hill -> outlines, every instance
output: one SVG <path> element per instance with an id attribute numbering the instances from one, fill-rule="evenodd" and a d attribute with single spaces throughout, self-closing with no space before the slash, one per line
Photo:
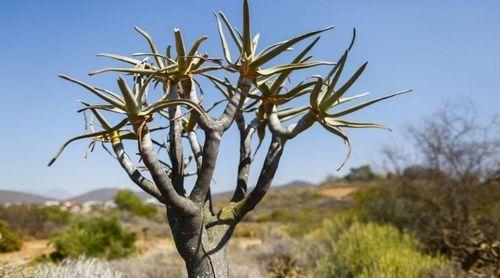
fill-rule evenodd
<path id="1" fill-rule="evenodd" d="M 102 188 L 104 189 L 99 189 L 90 191 L 86 193 L 79 195 L 69 199 L 70 200 L 80 203 L 83 203 L 89 201 L 108 201 L 113 200 L 114 195 L 122 188 Z M 136 195 L 143 200 L 150 198 L 150 197 L 147 193 L 139 191 L 135 191 Z"/>
<path id="2" fill-rule="evenodd" d="M 0 204 L 12 203 L 33 204 L 41 204 L 51 199 L 37 195 L 29 193 L 20 192 L 5 190 L 0 190 Z"/>
<path id="3" fill-rule="evenodd" d="M 53 198 L 43 197 L 35 194 L 4 190 L 0 191 L 0 204 L 19 202 L 23 204 L 41 204 L 49 200 L 57 200 L 57 198 Z M 71 200 L 79 203 L 83 203 L 89 201 L 107 201 L 112 200 L 114 196 L 120 188 L 103 188 L 101 189 L 93 190 L 71 198 L 67 198 L 67 200 Z M 302 188 L 314 186 L 312 183 L 297 180 L 281 185 L 273 186 L 274 189 L 285 189 Z M 214 199 L 225 199 L 230 198 L 233 193 L 231 190 L 226 192 L 215 193 L 213 196 Z M 140 191 L 135 191 L 136 195 L 143 200 L 150 198 L 150 197 L 147 193 Z"/>

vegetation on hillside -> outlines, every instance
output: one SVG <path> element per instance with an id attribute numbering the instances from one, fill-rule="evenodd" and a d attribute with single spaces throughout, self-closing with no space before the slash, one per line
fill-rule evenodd
<path id="1" fill-rule="evenodd" d="M 40 239 L 47 238 L 62 230 L 66 226 L 71 222 L 72 215 L 69 211 L 64 211 L 57 207 L 50 207 L 31 205 L 16 205 L 7 207 L 0 206 L 0 219 L 8 223 L 12 230 L 22 238 L 33 238 Z"/>

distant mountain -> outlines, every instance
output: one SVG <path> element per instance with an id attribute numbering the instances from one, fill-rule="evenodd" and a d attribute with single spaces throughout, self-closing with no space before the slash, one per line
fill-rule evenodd
<path id="1" fill-rule="evenodd" d="M 285 184 L 276 186 L 278 188 L 297 188 L 306 187 L 315 186 L 315 184 L 308 182 L 300 180 L 296 180 Z"/>
<path id="2" fill-rule="evenodd" d="M 0 190 L 0 204 L 19 202 L 23 204 L 41 204 L 49 200 L 57 200 L 57 198 L 53 198 L 43 197 L 35 194 L 11 191 Z M 106 201 L 113 200 L 114 195 L 122 188 L 104 188 L 95 190 L 70 198 L 61 198 L 58 200 L 71 200 L 79 203 L 83 203 L 89 201 Z M 281 185 L 273 186 L 272 189 L 285 189 L 314 186 L 314 184 L 304 181 L 297 180 Z M 232 191 L 225 191 L 227 192 L 213 193 L 213 199 L 227 199 L 231 197 L 233 193 Z M 151 198 L 151 196 L 142 191 L 135 191 L 136 195 L 143 200 Z"/>
<path id="3" fill-rule="evenodd" d="M 4 190 L 0 190 L 0 204 L 12 203 L 33 204 L 42 204 L 46 201 L 51 200 L 51 199 L 37 195 L 29 193 L 20 192 Z"/>
<path id="4" fill-rule="evenodd" d="M 79 203 L 83 203 L 89 201 L 108 201 L 113 200 L 113 198 L 119 190 L 123 190 L 120 188 L 102 188 L 104 189 L 100 189 L 94 190 L 68 199 Z M 135 191 L 136 195 L 143 200 L 150 198 L 150 197 L 151 196 L 144 192 L 140 191 Z"/>
<path id="5" fill-rule="evenodd" d="M 305 181 L 297 180 L 281 185 L 273 185 L 270 190 L 283 190 L 295 188 L 299 188 L 315 186 L 316 185 Z M 214 200 L 223 199 L 228 199 L 232 197 L 233 191 L 227 191 L 223 192 L 215 193 L 211 196 Z M 253 188 L 250 188 L 248 190 L 249 193 Z"/>

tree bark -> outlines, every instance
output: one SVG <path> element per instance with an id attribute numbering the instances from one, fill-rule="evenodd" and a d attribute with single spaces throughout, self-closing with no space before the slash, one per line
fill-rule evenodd
<path id="1" fill-rule="evenodd" d="M 202 278 L 225 278 L 229 277 L 228 258 L 228 252 L 227 247 L 231 234 L 232 229 L 228 229 L 228 226 L 219 224 L 211 227 L 207 227 L 207 221 L 204 216 L 205 213 L 200 212 L 193 215 L 183 215 L 173 210 L 173 208 L 167 208 L 167 214 L 169 223 L 177 250 L 185 262 L 189 278 L 197 277 Z"/>

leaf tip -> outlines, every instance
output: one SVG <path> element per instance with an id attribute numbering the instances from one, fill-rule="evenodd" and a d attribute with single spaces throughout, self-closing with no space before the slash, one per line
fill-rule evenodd
<path id="1" fill-rule="evenodd" d="M 47 167 L 49 167 L 53 165 L 53 164 L 56 160 L 56 158 L 52 158 L 47 165 Z"/>

